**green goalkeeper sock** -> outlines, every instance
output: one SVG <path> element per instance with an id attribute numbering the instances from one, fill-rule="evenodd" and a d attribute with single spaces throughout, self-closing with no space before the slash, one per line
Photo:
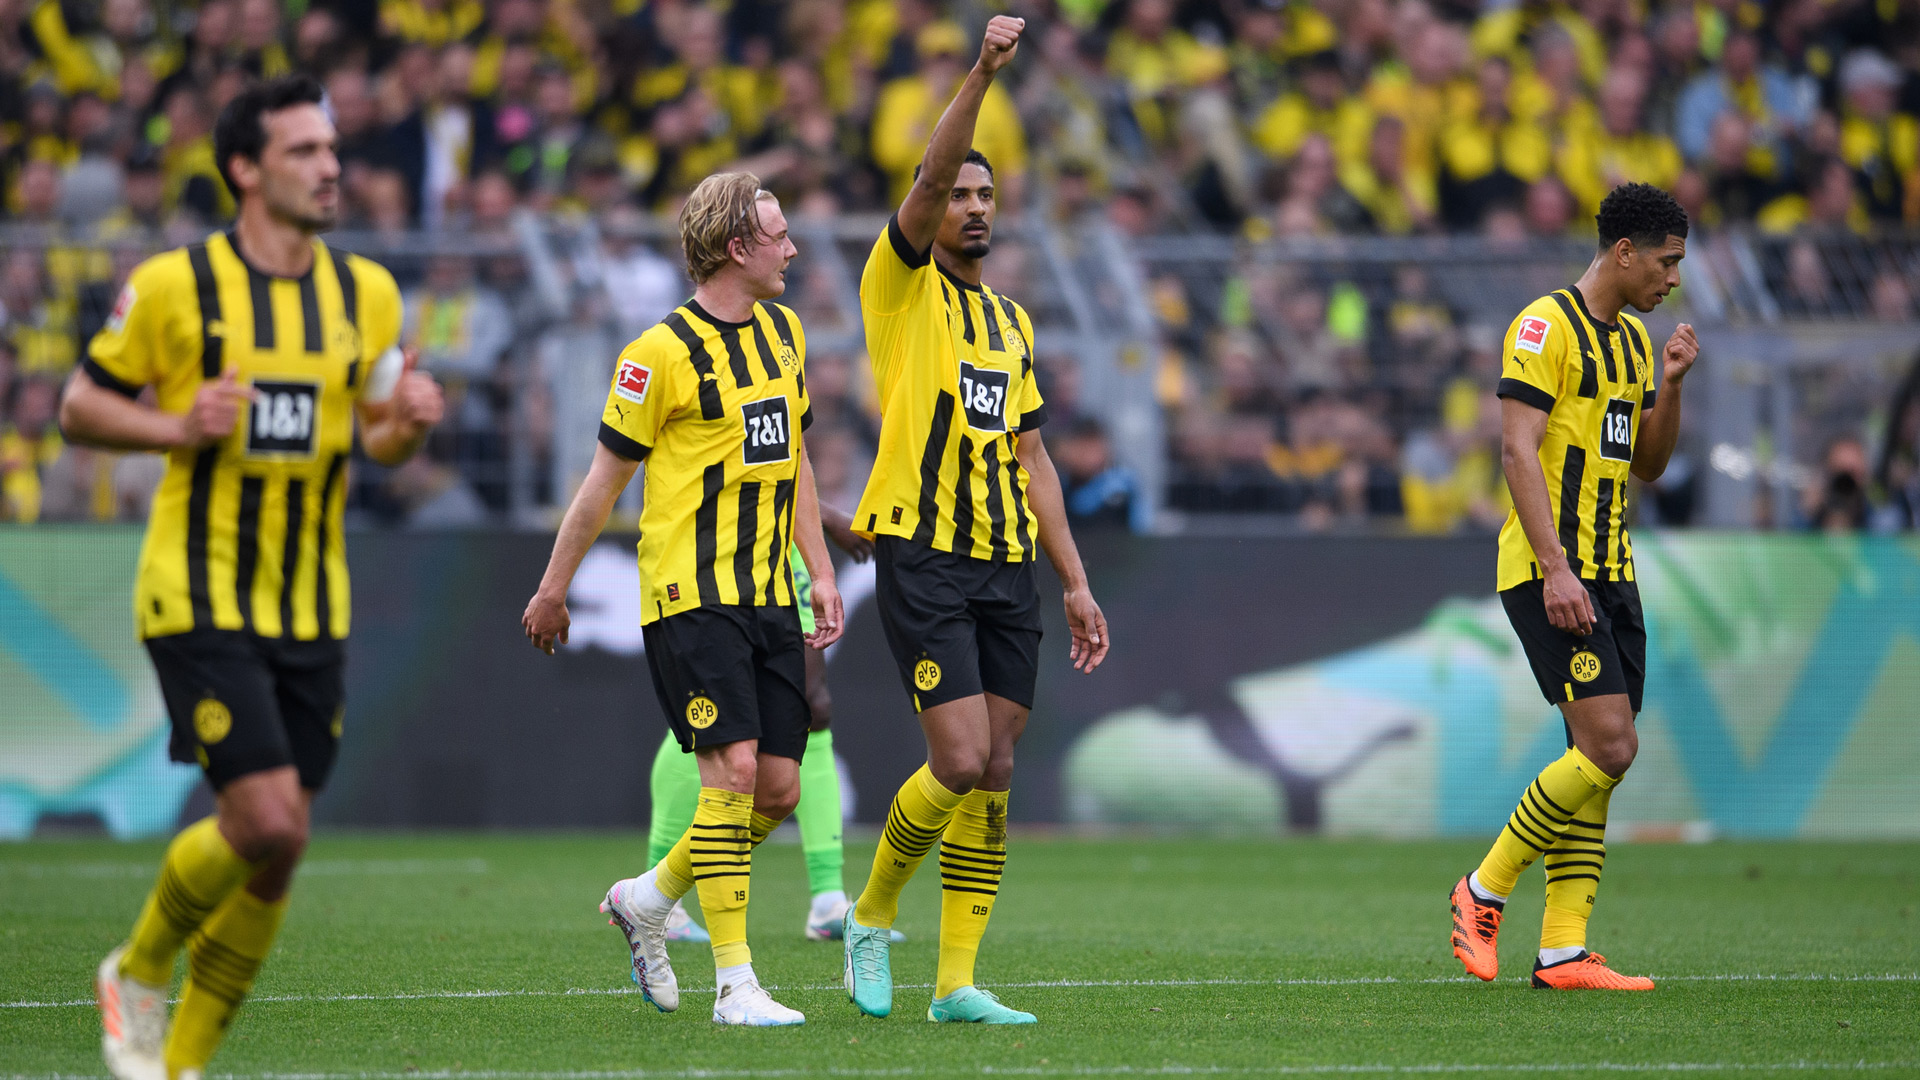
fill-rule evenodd
<path id="1" fill-rule="evenodd" d="M 658 864 L 687 831 L 693 820 L 702 786 L 695 755 L 683 752 L 670 732 L 662 742 L 653 764 L 650 777 L 651 816 L 649 838 L 648 868 Z"/>
<path id="2" fill-rule="evenodd" d="M 798 820 L 811 895 L 843 890 L 842 795 L 831 729 L 810 732 L 804 759 L 800 767 L 801 797 L 794 815 Z"/>

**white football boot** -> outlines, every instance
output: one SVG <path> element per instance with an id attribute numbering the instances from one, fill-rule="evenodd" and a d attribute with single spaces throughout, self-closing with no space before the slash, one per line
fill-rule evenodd
<path id="1" fill-rule="evenodd" d="M 666 922 L 674 904 L 656 887 L 654 870 L 639 877 L 618 881 L 609 890 L 598 910 L 609 915 L 609 922 L 623 932 L 629 944 L 631 977 L 641 990 L 644 998 L 662 1012 L 675 1012 L 679 1003 L 678 985 L 666 951 Z"/>
<path id="2" fill-rule="evenodd" d="M 119 964 L 127 948 L 123 945 L 113 950 L 101 963 L 96 974 L 96 993 L 103 1023 L 102 1050 L 108 1070 L 116 1080 L 167 1080 L 162 1051 L 168 1019 L 167 988 L 151 986 L 121 973 Z"/>
<path id="3" fill-rule="evenodd" d="M 717 1024 L 760 1027 L 791 1026 L 805 1024 L 805 1014 L 775 1002 L 752 975 L 717 987 L 712 1019 Z"/>

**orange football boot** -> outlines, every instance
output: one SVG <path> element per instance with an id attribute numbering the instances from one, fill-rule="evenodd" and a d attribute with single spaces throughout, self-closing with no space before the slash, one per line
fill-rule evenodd
<path id="1" fill-rule="evenodd" d="M 1531 983 L 1534 988 L 1574 990 L 1585 989 L 1633 991 L 1649 991 L 1655 989 L 1655 983 L 1650 978 L 1619 975 L 1607 967 L 1603 956 L 1582 951 L 1578 956 L 1550 965 L 1542 966 L 1536 957 Z"/>
<path id="2" fill-rule="evenodd" d="M 1454 954 L 1463 964 L 1469 973 L 1485 981 L 1492 981 L 1498 974 L 1497 937 L 1503 911 L 1502 905 L 1481 901 L 1471 890 L 1468 877 L 1463 876 L 1454 887 L 1450 896 L 1453 919 L 1452 941 Z"/>

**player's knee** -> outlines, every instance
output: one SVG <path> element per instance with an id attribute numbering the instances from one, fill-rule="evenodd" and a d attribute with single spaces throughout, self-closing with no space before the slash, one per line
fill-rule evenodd
<path id="1" fill-rule="evenodd" d="M 1008 790 L 1014 768 L 1013 746 L 1009 746 L 995 749 L 987 762 L 977 786 L 996 791 Z"/>
<path id="2" fill-rule="evenodd" d="M 1596 747 L 1594 764 L 1609 776 L 1617 779 L 1626 773 L 1637 755 L 1638 739 L 1636 731 L 1630 723 L 1623 730 L 1613 733 Z"/>
<path id="3" fill-rule="evenodd" d="M 257 807 L 231 823 L 231 829 L 224 829 L 237 854 L 250 863 L 297 861 L 308 841 L 308 828 L 304 816 L 292 807 Z"/>
<path id="4" fill-rule="evenodd" d="M 942 755 L 928 763 L 934 778 L 950 791 L 961 793 L 968 792 L 979 786 L 986 773 L 989 758 L 985 752 L 961 751 Z"/>
<path id="5" fill-rule="evenodd" d="M 801 793 L 798 783 L 771 791 L 756 791 L 753 810 L 768 818 L 783 821 L 793 813 L 797 806 Z"/>

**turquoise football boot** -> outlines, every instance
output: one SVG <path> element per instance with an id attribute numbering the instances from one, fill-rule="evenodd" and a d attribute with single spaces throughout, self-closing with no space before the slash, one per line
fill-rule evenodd
<path id="1" fill-rule="evenodd" d="M 1038 1020 L 1033 1014 L 1012 1009 L 1000 1003 L 995 995 L 972 986 L 958 988 L 947 996 L 932 1000 L 928 1012 L 928 1020 L 935 1022 L 980 1023 L 987 1024 L 1035 1024 Z"/>
<path id="2" fill-rule="evenodd" d="M 853 909 L 849 908 L 844 918 L 842 929 L 845 949 L 845 985 L 851 999 L 862 1013 L 876 1017 L 886 1017 L 891 1012 L 892 986 L 890 966 L 890 935 L 887 929 L 863 926 L 855 921 Z"/>

